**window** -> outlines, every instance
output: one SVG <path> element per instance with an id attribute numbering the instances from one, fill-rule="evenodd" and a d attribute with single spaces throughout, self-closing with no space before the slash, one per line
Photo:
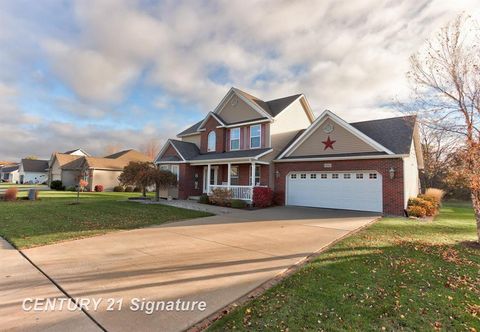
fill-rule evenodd
<path id="1" fill-rule="evenodd" d="M 339 178 L 339 174 L 334 173 L 333 175 L 332 173 L 332 179 L 338 179 Z"/>
<path id="2" fill-rule="evenodd" d="M 291 179 L 296 179 L 297 178 L 297 174 L 291 174 Z"/>
<path id="3" fill-rule="evenodd" d="M 260 175 L 261 169 L 260 165 L 256 165 L 255 168 L 255 185 L 260 185 Z M 251 184 L 251 174 L 249 176 L 249 184 Z M 251 173 L 251 168 L 250 167 L 250 171 Z"/>
<path id="4" fill-rule="evenodd" d="M 327 179 L 327 175 L 328 174 L 325 173 L 321 174 L 321 179 Z"/>
<path id="5" fill-rule="evenodd" d="M 240 148 L 240 128 L 232 128 L 230 132 L 230 150 L 239 150 Z"/>
<path id="6" fill-rule="evenodd" d="M 377 179 L 377 174 L 375 173 L 370 173 L 369 175 L 369 179 Z"/>
<path id="7" fill-rule="evenodd" d="M 316 179 L 317 178 L 317 174 L 316 174 L 312 173 L 314 174 L 310 174 L 310 178 L 312 179 Z"/>
<path id="8" fill-rule="evenodd" d="M 347 173 L 346 172 L 343 176 L 344 179 L 350 179 L 351 178 L 351 174 Z"/>
<path id="9" fill-rule="evenodd" d="M 256 148 L 260 148 L 261 146 L 261 125 L 259 124 L 255 125 L 250 126 L 250 147 L 251 149 Z"/>
<path id="10" fill-rule="evenodd" d="M 306 174 L 302 173 L 300 176 L 301 179 L 306 179 Z"/>
<path id="11" fill-rule="evenodd" d="M 216 135 L 215 131 L 210 131 L 210 132 L 208 135 L 208 143 L 207 150 L 208 152 L 212 152 L 216 150 Z"/>
<path id="12" fill-rule="evenodd" d="M 363 179 L 363 174 L 361 173 L 357 173 L 356 175 L 356 179 Z"/>
<path id="13" fill-rule="evenodd" d="M 164 170 L 169 171 L 176 175 L 177 179 L 178 182 L 179 178 L 179 165 L 160 165 L 159 168 L 160 170 Z"/>
<path id="14" fill-rule="evenodd" d="M 239 166 L 231 166 L 231 175 L 230 177 L 231 185 L 238 185 L 239 181 Z"/>

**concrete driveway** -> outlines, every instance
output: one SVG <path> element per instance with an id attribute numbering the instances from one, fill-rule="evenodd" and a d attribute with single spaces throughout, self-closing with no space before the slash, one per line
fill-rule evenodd
<path id="1" fill-rule="evenodd" d="M 358 212 L 292 207 L 278 207 L 255 211 L 241 212 L 168 224 L 151 228 L 111 233 L 106 235 L 25 250 L 25 254 L 73 298 L 88 298 L 102 301 L 97 309 L 87 308 L 90 314 L 96 322 L 108 331 L 179 331 L 187 328 L 239 298 L 311 254 L 377 218 L 375 214 Z M 193 311 L 159 311 L 149 314 L 131 305 L 134 298 L 144 301 L 205 301 L 206 309 L 202 311 L 198 306 Z M 27 328 L 37 326 L 34 322 L 22 320 L 21 324 Z M 122 301 L 121 306 L 118 301 L 108 311 L 109 300 Z"/>

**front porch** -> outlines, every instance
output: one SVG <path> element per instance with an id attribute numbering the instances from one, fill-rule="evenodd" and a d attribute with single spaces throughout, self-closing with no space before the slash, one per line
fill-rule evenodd
<path id="1" fill-rule="evenodd" d="M 210 163 L 203 166 L 203 192 L 210 195 L 214 189 L 221 188 L 230 190 L 232 194 L 232 198 L 251 202 L 253 197 L 253 188 L 256 186 L 268 186 L 268 179 L 269 165 L 263 164 L 256 162 L 252 162 L 250 163 L 226 163 L 222 164 Z"/>

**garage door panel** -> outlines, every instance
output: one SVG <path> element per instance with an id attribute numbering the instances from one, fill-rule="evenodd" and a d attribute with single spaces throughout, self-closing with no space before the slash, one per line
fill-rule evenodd
<path id="1" fill-rule="evenodd" d="M 381 175 L 375 172 L 362 171 L 358 172 L 348 172 L 344 173 L 334 172 L 329 173 L 325 172 L 318 173 L 314 172 L 302 172 L 294 173 L 293 179 L 291 173 L 287 178 L 287 205 L 293 205 L 341 209 L 382 212 L 382 182 Z M 356 174 L 362 174 L 364 178 L 357 178 Z M 350 178 L 345 178 L 343 174 L 350 174 Z M 370 174 L 376 174 L 376 178 L 370 178 Z M 316 174 L 312 179 L 311 174 Z M 325 177 L 326 173 L 326 178 L 322 178 L 321 173 Z M 339 178 L 334 178 L 334 173 Z"/>

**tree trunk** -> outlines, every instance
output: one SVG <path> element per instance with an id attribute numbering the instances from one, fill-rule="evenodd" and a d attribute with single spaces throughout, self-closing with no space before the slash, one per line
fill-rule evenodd
<path id="1" fill-rule="evenodd" d="M 472 190 L 471 193 L 472 203 L 474 211 L 476 221 L 477 231 L 477 240 L 480 244 L 480 190 L 478 189 L 476 190 Z"/>
<path id="2" fill-rule="evenodd" d="M 142 186 L 142 194 L 145 199 L 146 196 L 146 187 L 144 186 Z"/>
<path id="3" fill-rule="evenodd" d="M 155 187 L 155 201 L 159 202 L 157 201 L 159 201 L 160 192 L 160 188 L 157 184 Z"/>

